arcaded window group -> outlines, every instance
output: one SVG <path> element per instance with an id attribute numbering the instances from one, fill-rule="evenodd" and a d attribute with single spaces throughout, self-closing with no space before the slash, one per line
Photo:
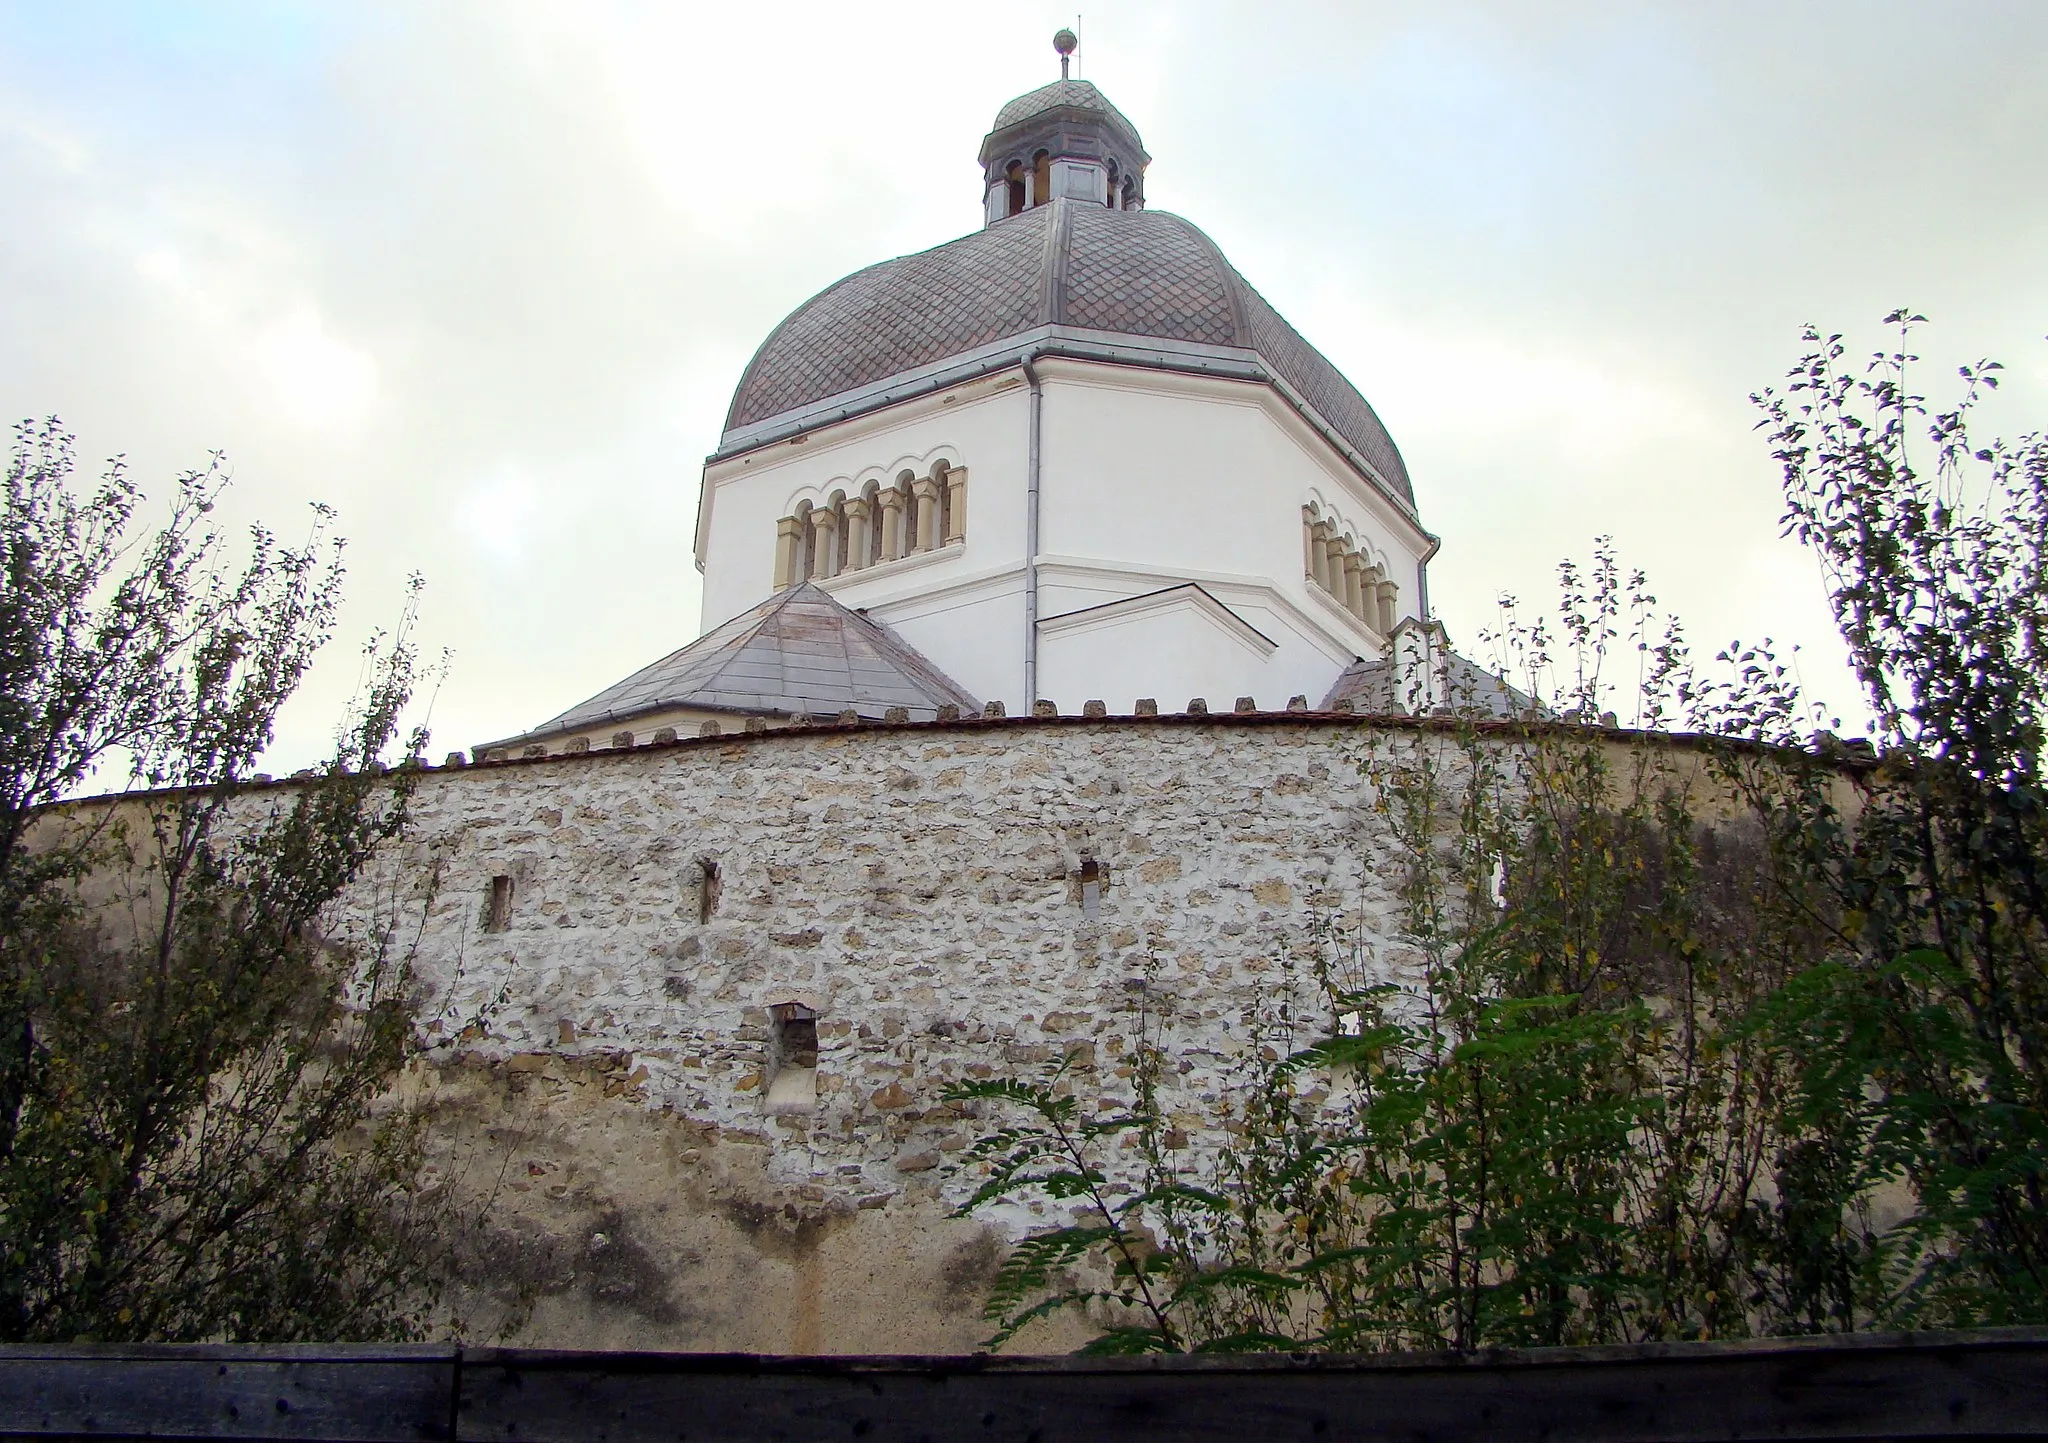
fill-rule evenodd
<path id="1" fill-rule="evenodd" d="M 965 542 L 967 471 L 938 460 L 923 477 L 905 469 L 887 486 L 871 480 L 855 494 L 836 489 L 821 503 L 803 501 L 777 524 L 774 584 L 778 590 L 804 581 L 825 579 Z"/>
<path id="2" fill-rule="evenodd" d="M 1353 538 L 1343 532 L 1334 518 L 1326 515 L 1313 501 L 1302 508 L 1305 575 L 1365 625 L 1384 635 L 1392 631 L 1398 616 L 1398 587 L 1386 575 L 1383 567 L 1367 558 Z"/>

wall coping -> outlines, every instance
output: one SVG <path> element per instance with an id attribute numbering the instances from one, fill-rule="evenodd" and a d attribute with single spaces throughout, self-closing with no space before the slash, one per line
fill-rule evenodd
<path id="1" fill-rule="evenodd" d="M 1757 756 L 1817 757 L 1812 749 L 1709 733 L 1670 732 L 1557 721 L 1321 711 L 1163 712 L 1156 715 L 1113 714 L 994 717 L 966 715 L 954 720 L 873 721 L 844 722 L 829 718 L 803 724 L 640 742 L 626 748 L 593 747 L 586 751 L 446 765 L 423 760 L 389 769 L 387 774 L 448 775 L 526 767 L 592 763 L 683 749 L 773 745 L 783 740 L 854 734 L 919 734 L 1072 729 L 1256 729 L 1282 727 L 1446 734 L 1465 732 L 1511 740 L 1566 737 L 1695 752 L 1726 748 Z M 98 793 L 50 804 L 52 809 L 200 793 L 204 788 L 158 788 Z M 246 779 L 232 785 L 234 793 L 289 789 L 315 778 L 288 776 L 262 781 Z M 1878 766 L 1877 755 L 1848 752 L 1824 759 L 1847 774 L 1865 772 Z"/>

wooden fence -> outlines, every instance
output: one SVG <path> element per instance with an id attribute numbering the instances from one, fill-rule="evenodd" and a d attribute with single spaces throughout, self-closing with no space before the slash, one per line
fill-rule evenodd
<path id="1" fill-rule="evenodd" d="M 684 1443 L 955 1443 L 1068 1443 L 1105 1439 L 1231 1443 L 1373 1439 L 1570 1443 L 1572 1439 L 1715 1443 L 1719 1440 L 2048 1438 L 2048 1329 L 1930 1334 L 1445 1355 L 1186 1357 L 1125 1360 L 1029 1357 L 806 1358 L 367 1346 L 96 1346 L 0 1348 L 0 1436 L 378 1440 L 680 1440 Z"/>

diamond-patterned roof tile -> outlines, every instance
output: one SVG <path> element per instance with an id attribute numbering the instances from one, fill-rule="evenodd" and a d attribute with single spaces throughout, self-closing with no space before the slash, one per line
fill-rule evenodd
<path id="1" fill-rule="evenodd" d="M 1413 495 L 1402 456 L 1372 408 L 1344 376 L 1261 297 L 1192 222 L 1163 211 L 1119 211 L 1062 199 L 927 251 L 881 263 L 846 278 L 799 307 L 762 343 L 735 392 L 725 427 L 727 434 L 1051 323 L 1118 334 L 1252 350 L 1412 505 Z"/>
<path id="2" fill-rule="evenodd" d="M 1096 206 L 1072 206 L 1061 320 L 1066 324 L 1128 334 L 1229 346 L 1242 345 L 1232 313 L 1229 281 L 1202 234 L 1180 218 L 1161 212 L 1119 212 Z"/>
<path id="3" fill-rule="evenodd" d="M 1093 84 L 1084 80 L 1067 79 L 1051 83 L 1011 100 L 1000 109 L 991 128 L 992 133 L 1058 107 L 1065 106 L 1096 111 L 1112 116 L 1130 128 L 1130 123 Z"/>

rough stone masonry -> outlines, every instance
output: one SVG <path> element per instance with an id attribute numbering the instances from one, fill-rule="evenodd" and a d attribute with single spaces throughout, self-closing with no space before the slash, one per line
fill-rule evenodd
<path id="1" fill-rule="evenodd" d="M 1370 748 L 1438 748 L 1449 766 L 1460 754 L 1447 733 L 1334 716 L 1224 715 L 806 728 L 427 772 L 403 843 L 361 880 L 338 923 L 362 936 L 380 927 L 416 950 L 436 1065 L 419 1082 L 439 1116 L 435 1168 L 462 1199 L 495 1201 L 471 1248 L 470 1326 L 555 1346 L 871 1352 L 966 1350 L 981 1336 L 980 1295 L 1021 1215 L 951 1219 L 971 1181 L 948 1170 L 978 1126 L 940 1096 L 956 1079 L 1037 1074 L 1064 1058 L 1077 1091 L 1126 1098 L 1134 1017 L 1162 1018 L 1178 1071 L 1167 1094 L 1177 1130 L 1202 1147 L 1256 1005 L 1300 974 L 1311 909 L 1342 918 L 1374 966 L 1396 976 L 1408 965 L 1392 935 L 1400 859 L 1359 765 Z M 1060 1349 L 1074 1340 L 1048 1327 L 1029 1346 Z"/>

